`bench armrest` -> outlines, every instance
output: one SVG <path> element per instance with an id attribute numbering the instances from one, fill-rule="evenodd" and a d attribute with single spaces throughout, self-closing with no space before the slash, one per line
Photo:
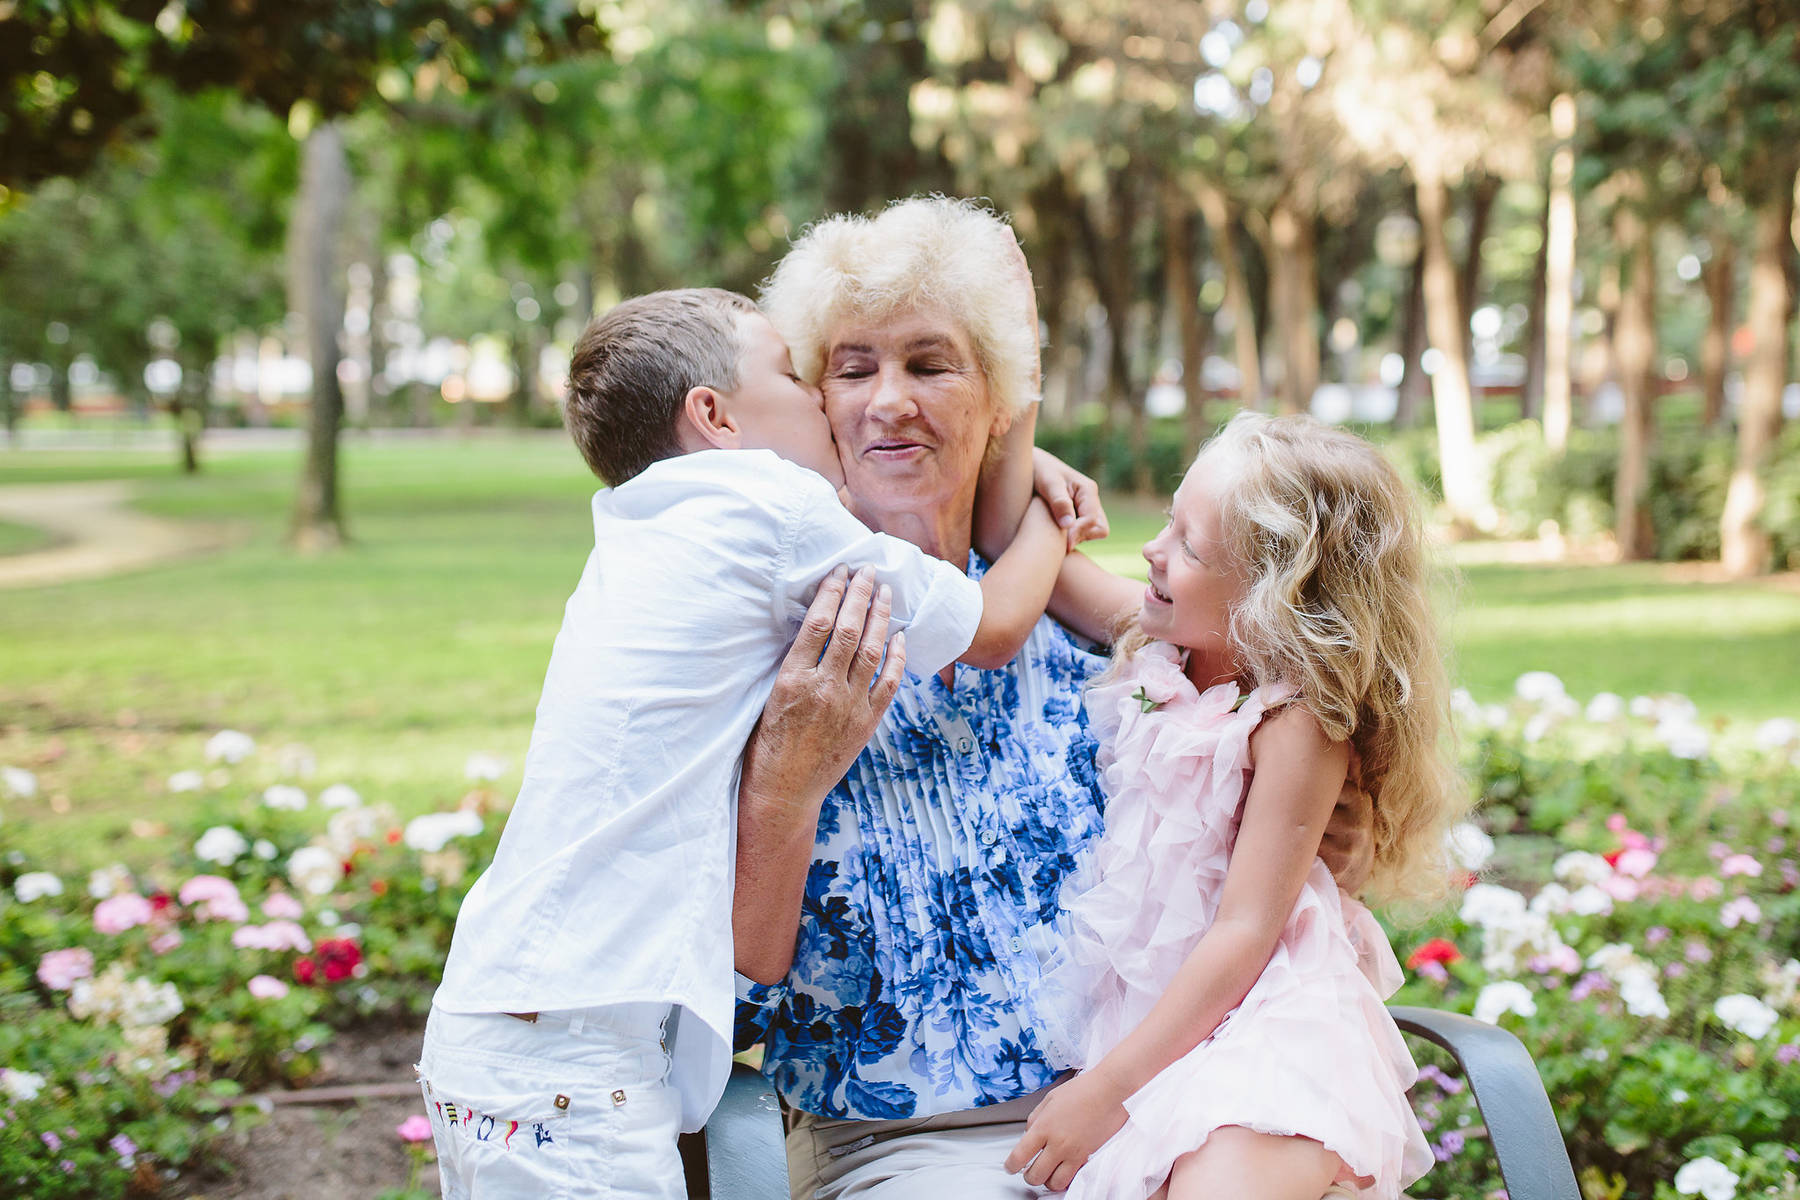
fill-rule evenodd
<path id="1" fill-rule="evenodd" d="M 1530 1056 L 1517 1038 L 1504 1030 L 1459 1014 L 1417 1007 L 1393 1006 L 1389 1011 L 1403 1031 L 1424 1038 L 1449 1052 L 1460 1066 L 1484 1120 L 1510 1200 L 1582 1200 L 1551 1104 Z"/>
<path id="2" fill-rule="evenodd" d="M 681 1149 L 686 1163 L 693 1197 L 714 1200 L 789 1200 L 784 1128 L 777 1099 L 768 1082 L 754 1069 L 736 1062 L 721 1099 L 702 1133 L 683 1136 Z M 705 1179 L 705 1191 L 696 1186 L 697 1179 Z"/>

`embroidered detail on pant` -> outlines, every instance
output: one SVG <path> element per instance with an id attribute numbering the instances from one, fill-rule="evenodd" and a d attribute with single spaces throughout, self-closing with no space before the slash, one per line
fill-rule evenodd
<path id="1" fill-rule="evenodd" d="M 517 1130 L 519 1126 L 519 1122 L 515 1121 L 509 1121 L 509 1127 L 503 1140 L 503 1148 L 510 1152 L 510 1139 Z"/>
<path id="2" fill-rule="evenodd" d="M 540 1147 L 547 1143 L 553 1143 L 553 1139 L 549 1131 L 543 1123 L 534 1123 L 533 1129 L 536 1140 L 536 1145 Z"/>

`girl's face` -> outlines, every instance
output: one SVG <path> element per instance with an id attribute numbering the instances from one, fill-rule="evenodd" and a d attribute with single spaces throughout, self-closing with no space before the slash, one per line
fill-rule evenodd
<path id="1" fill-rule="evenodd" d="M 1203 459 L 1190 470 L 1173 498 L 1166 526 L 1142 549 L 1150 571 L 1139 618 L 1146 635 L 1190 650 L 1188 672 L 1199 687 L 1231 677 L 1237 672 L 1227 645 L 1231 611 L 1244 595 L 1247 586 L 1241 567 L 1226 554 L 1222 542 L 1219 491 L 1225 484 L 1216 464 Z"/>

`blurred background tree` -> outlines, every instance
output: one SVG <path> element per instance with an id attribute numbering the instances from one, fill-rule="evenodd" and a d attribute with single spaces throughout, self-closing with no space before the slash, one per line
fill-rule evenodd
<path id="1" fill-rule="evenodd" d="M 0 18 L 0 403 L 9 424 L 97 427 L 172 412 L 190 470 L 201 425 L 308 425 L 310 451 L 296 501 L 295 540 L 325 546 L 343 536 L 334 457 L 340 426 L 553 424 L 566 350 L 590 314 L 644 289 L 700 282 L 751 290 L 806 221 L 931 189 L 985 196 L 1015 219 L 1037 273 L 1047 344 L 1043 440 L 1117 487 L 1161 492 L 1204 434 L 1239 404 L 1352 421 L 1387 441 L 1463 534 L 1591 536 L 1632 557 L 1715 557 L 1739 575 L 1789 564 L 1800 549 L 1800 474 L 1782 421 L 1800 409 L 1792 365 L 1800 14 L 1781 0 L 1006 0 L 765 0 L 316 3 L 20 3 Z"/>

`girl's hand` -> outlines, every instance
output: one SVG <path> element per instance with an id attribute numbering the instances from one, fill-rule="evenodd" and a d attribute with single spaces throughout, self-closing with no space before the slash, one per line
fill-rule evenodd
<path id="1" fill-rule="evenodd" d="M 1111 532 L 1099 498 L 1096 481 L 1076 471 L 1042 448 L 1033 448 L 1033 485 L 1035 493 L 1044 500 L 1057 522 L 1066 532 L 1071 550 L 1084 541 L 1104 538 Z"/>
<path id="2" fill-rule="evenodd" d="M 1124 1125 L 1128 1115 L 1123 1105 L 1126 1095 L 1097 1070 L 1089 1070 L 1054 1088 L 1029 1116 L 1026 1131 L 1003 1164 L 1009 1173 L 1024 1171 L 1025 1182 L 1055 1191 L 1065 1191 L 1090 1156 Z"/>

